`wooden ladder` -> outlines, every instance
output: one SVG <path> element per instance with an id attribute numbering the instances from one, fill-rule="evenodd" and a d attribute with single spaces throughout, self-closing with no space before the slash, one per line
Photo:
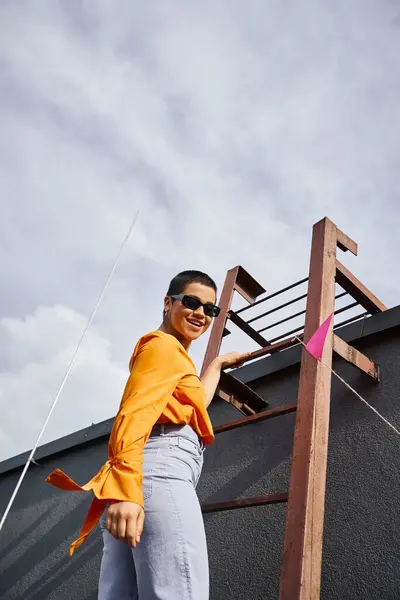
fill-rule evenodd
<path id="1" fill-rule="evenodd" d="M 301 360 L 297 403 L 270 409 L 263 399 L 230 372 L 222 374 L 217 395 L 232 404 L 246 416 L 241 419 L 215 427 L 215 435 L 227 431 L 296 411 L 296 418 L 289 487 L 288 491 L 261 496 L 203 505 L 202 513 L 208 513 L 284 502 L 288 503 L 286 520 L 279 600 L 320 600 L 321 567 L 330 405 L 331 373 L 332 355 L 336 354 L 352 364 L 374 380 L 379 382 L 379 369 L 375 363 L 343 340 L 332 329 L 325 342 L 323 364 L 315 359 L 303 348 Z M 232 322 L 262 347 L 249 355 L 248 361 L 281 351 L 299 343 L 299 338 L 306 343 L 331 312 L 339 313 L 345 309 L 335 310 L 335 283 L 339 284 L 345 292 L 337 297 L 349 294 L 356 302 L 346 308 L 359 304 L 365 312 L 338 325 L 343 325 L 362 316 L 381 312 L 387 309 L 337 258 L 337 248 L 357 254 L 357 244 L 343 233 L 327 217 L 313 226 L 309 277 L 264 298 L 256 299 L 266 291 L 240 265 L 228 271 L 220 300 L 221 312 L 213 324 L 201 373 L 219 353 L 224 335 L 230 334 L 226 327 L 228 321 Z M 304 333 L 278 341 L 266 339 L 260 330 L 256 331 L 250 323 L 307 296 Z M 241 315 L 244 311 L 308 280 L 308 293 L 247 321 Z M 235 313 L 231 308 L 233 297 L 237 291 L 249 304 Z M 282 323 L 292 316 L 277 322 Z"/>

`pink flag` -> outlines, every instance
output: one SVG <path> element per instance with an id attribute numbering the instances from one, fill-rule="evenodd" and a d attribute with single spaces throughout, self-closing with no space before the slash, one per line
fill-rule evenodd
<path id="1" fill-rule="evenodd" d="M 307 351 L 316 359 L 321 360 L 322 358 L 325 341 L 328 333 L 329 329 L 334 313 L 332 313 L 320 326 L 310 339 L 306 346 Z"/>

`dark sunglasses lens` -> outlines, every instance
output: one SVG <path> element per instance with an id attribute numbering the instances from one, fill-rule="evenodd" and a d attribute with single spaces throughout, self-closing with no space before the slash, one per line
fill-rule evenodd
<path id="1" fill-rule="evenodd" d="M 201 306 L 201 302 L 197 298 L 190 296 L 183 296 L 182 301 L 183 305 L 191 310 L 196 310 Z"/>
<path id="2" fill-rule="evenodd" d="M 204 311 L 205 315 L 212 317 L 216 317 L 219 315 L 220 309 L 220 308 L 212 304 L 208 304 L 204 305 Z"/>

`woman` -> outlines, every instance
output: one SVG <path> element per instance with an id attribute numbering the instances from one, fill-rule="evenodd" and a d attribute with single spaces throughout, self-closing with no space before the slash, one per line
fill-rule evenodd
<path id="1" fill-rule="evenodd" d="M 130 363 L 130 373 L 109 440 L 109 459 L 96 476 L 81 488 L 59 469 L 53 472 L 46 480 L 60 488 L 72 490 L 92 490 L 95 496 L 79 538 L 71 545 L 71 553 L 80 545 L 97 524 L 102 513 L 101 525 L 104 545 L 99 584 L 99 600 L 208 600 L 209 586 L 207 550 L 201 510 L 195 490 L 202 468 L 204 447 L 213 441 L 214 437 L 207 410 L 218 384 L 221 369 L 242 361 L 247 355 L 232 353 L 214 359 L 200 381 L 188 352 L 190 345 L 206 331 L 219 312 L 216 302 L 216 285 L 208 275 L 198 271 L 183 271 L 171 281 L 164 303 L 163 322 L 159 329 L 142 337 L 136 345 Z"/>

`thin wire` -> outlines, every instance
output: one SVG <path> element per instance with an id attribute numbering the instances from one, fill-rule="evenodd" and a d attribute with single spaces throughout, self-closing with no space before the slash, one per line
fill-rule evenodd
<path id="1" fill-rule="evenodd" d="M 382 415 L 361 396 L 357 391 L 344 380 L 341 376 L 328 365 L 321 360 L 320 359 L 321 364 L 328 368 L 340 381 L 350 390 L 369 408 L 395 432 L 400 437 L 400 431 Z M 306 344 L 296 336 L 294 337 L 303 345 L 307 352 Z"/>
<path id="2" fill-rule="evenodd" d="M 367 406 L 392 429 L 394 430 L 396 434 L 400 436 L 400 431 L 395 428 L 391 423 L 372 406 L 355 390 L 339 375 L 332 369 L 332 373 L 344 384 Z"/>
<path id="3" fill-rule="evenodd" d="M 61 383 L 44 423 L 33 448 L 30 453 L 24 468 L 18 481 L 0 522 L 0 532 L 8 515 L 27 471 L 42 437 L 60 396 L 70 373 L 85 336 L 94 318 L 106 291 L 115 271 L 120 258 L 126 244 L 130 236 L 137 219 L 139 211 L 137 211 L 124 239 L 98 299 L 84 329 Z"/>

